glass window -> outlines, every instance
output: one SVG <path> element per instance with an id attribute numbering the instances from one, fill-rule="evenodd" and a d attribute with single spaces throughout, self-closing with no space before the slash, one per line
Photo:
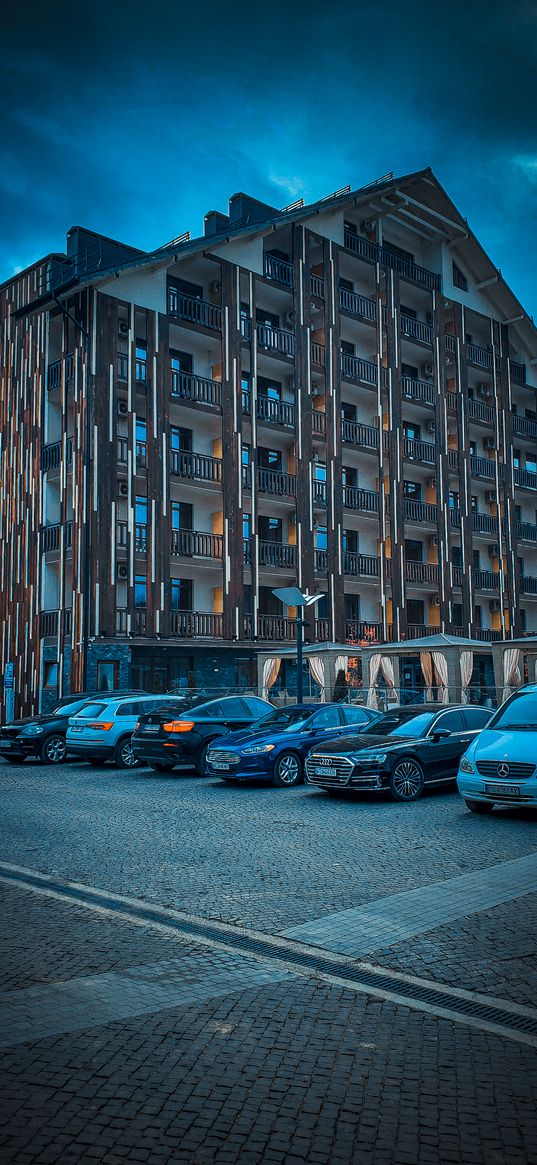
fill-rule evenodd
<path id="1" fill-rule="evenodd" d="M 282 468 L 282 455 L 280 451 L 276 450 L 272 450 L 265 447 L 259 447 L 258 459 L 260 467 L 280 471 Z"/>
<path id="2" fill-rule="evenodd" d="M 254 697 L 247 697 L 244 701 L 247 706 L 249 713 L 257 719 L 267 714 L 267 706 L 264 701 L 261 700 Z"/>
<path id="3" fill-rule="evenodd" d="M 358 536 L 358 532 L 355 530 L 344 530 L 342 540 L 343 546 L 343 550 L 350 553 L 354 553 L 358 552 L 359 543 Z"/>
<path id="4" fill-rule="evenodd" d="M 310 709 L 298 709 L 292 706 L 288 708 L 282 708 L 270 713 L 257 723 L 257 727 L 261 727 L 268 732 L 293 732 L 299 730 L 302 725 L 311 718 L 312 713 Z"/>
<path id="5" fill-rule="evenodd" d="M 460 711 L 452 710 L 440 715 L 432 727 L 431 731 L 442 730 L 447 730 L 454 733 L 462 731 L 464 727 Z"/>
<path id="6" fill-rule="evenodd" d="M 43 680 L 43 688 L 56 688 L 58 685 L 58 663 L 54 661 L 44 661 Z"/>
<path id="7" fill-rule="evenodd" d="M 242 445 L 242 466 L 250 466 L 250 447 L 247 445 Z"/>
<path id="8" fill-rule="evenodd" d="M 112 691 L 118 687 L 119 664 L 118 660 L 97 661 L 97 681 L 96 686 L 99 691 Z"/>
<path id="9" fill-rule="evenodd" d="M 453 286 L 466 292 L 468 291 L 468 282 L 466 277 L 457 265 L 453 261 L 452 270 L 452 276 Z"/>
<path id="10" fill-rule="evenodd" d="M 170 431 L 170 439 L 171 449 L 175 451 L 192 451 L 192 430 L 182 427 L 171 426 Z"/>
<path id="11" fill-rule="evenodd" d="M 350 292 L 354 292 L 354 284 L 352 281 L 340 276 L 339 280 L 339 284 L 340 288 L 346 291 Z"/>
<path id="12" fill-rule="evenodd" d="M 71 701 L 67 700 L 64 704 L 63 702 L 53 709 L 53 714 L 60 714 L 68 716 L 71 716 L 77 713 L 84 707 L 87 702 L 87 697 Z"/>
<path id="13" fill-rule="evenodd" d="M 146 378 L 147 347 L 145 343 L 141 341 L 136 341 L 135 358 L 135 376 L 137 382 L 145 382 Z"/>
<path id="14" fill-rule="evenodd" d="M 342 340 L 341 343 L 341 352 L 346 355 L 351 356 L 355 356 L 355 347 L 354 343 Z"/>
<path id="15" fill-rule="evenodd" d="M 413 500 L 420 501 L 422 496 L 422 487 L 420 483 L 411 481 L 403 481 L 403 493 L 405 498 Z"/>
<path id="16" fill-rule="evenodd" d="M 407 600 L 407 612 L 408 624 L 418 626 L 424 626 L 424 605 L 423 600 Z"/>
<path id="17" fill-rule="evenodd" d="M 480 553 L 478 549 L 472 550 L 472 564 L 474 569 L 479 570 L 480 568 Z"/>
<path id="18" fill-rule="evenodd" d="M 452 546 L 450 550 L 451 559 L 453 566 L 461 568 L 463 564 L 462 551 L 462 546 Z"/>
<path id="19" fill-rule="evenodd" d="M 100 717 L 106 710 L 107 705 L 102 703 L 90 703 L 92 704 L 87 704 L 80 710 L 79 714 L 84 718 L 92 719 Z"/>
<path id="20" fill-rule="evenodd" d="M 463 626 L 463 608 L 462 604 L 458 603 L 454 603 L 452 608 L 453 614 L 453 625 L 459 628 Z"/>
<path id="21" fill-rule="evenodd" d="M 171 348 L 170 353 L 171 370 L 175 372 L 192 373 L 193 363 L 193 358 L 191 354 L 180 351 Z"/>
<path id="22" fill-rule="evenodd" d="M 134 596 L 135 607 L 140 608 L 145 608 L 147 605 L 147 580 L 145 576 L 141 575 L 135 575 Z"/>
<path id="23" fill-rule="evenodd" d="M 196 720 L 224 720 L 225 718 L 223 706 L 219 701 L 212 701 L 197 708 L 188 716 Z"/>
<path id="24" fill-rule="evenodd" d="M 313 464 L 314 480 L 320 482 L 326 482 L 327 478 L 326 464 L 315 461 Z"/>
<path id="25" fill-rule="evenodd" d="M 405 557 L 407 561 L 419 562 L 419 563 L 423 562 L 423 544 L 420 540 L 405 539 Z"/>
<path id="26" fill-rule="evenodd" d="M 191 503 L 177 502 L 173 501 L 171 504 L 172 522 L 172 530 L 193 530 L 193 507 Z"/>
<path id="27" fill-rule="evenodd" d="M 341 413 L 343 420 L 351 422 L 356 422 L 356 407 L 348 402 L 342 402 L 341 407 Z"/>
<path id="28" fill-rule="evenodd" d="M 527 472 L 537 473 L 537 461 L 535 457 L 529 454 L 526 454 L 525 468 Z"/>
<path id="29" fill-rule="evenodd" d="M 148 513 L 148 505 L 147 498 L 138 495 L 135 500 L 135 518 L 136 524 L 147 525 Z"/>
<path id="30" fill-rule="evenodd" d="M 258 392 L 262 395 L 278 401 L 281 400 L 282 390 L 282 386 L 280 382 L 264 377 L 258 377 Z"/>
<path id="31" fill-rule="evenodd" d="M 515 693 L 509 700 L 493 717 L 489 723 L 489 728 L 499 729 L 526 730 L 537 731 L 537 691 L 530 691 L 522 693 Z"/>
<path id="32" fill-rule="evenodd" d="M 342 483 L 344 487 L 356 487 L 358 483 L 358 475 L 356 467 L 342 466 Z"/>
<path id="33" fill-rule="evenodd" d="M 462 713 L 466 726 L 473 730 L 479 729 L 485 726 L 490 719 L 491 713 L 485 709 L 477 708 L 467 708 Z"/>
<path id="34" fill-rule="evenodd" d="M 403 425 L 404 434 L 407 439 L 416 441 L 421 439 L 421 426 L 413 422 L 412 423 L 408 422 Z"/>
<path id="35" fill-rule="evenodd" d="M 150 701 L 146 704 L 142 704 L 138 701 L 136 702 L 128 702 L 118 705 L 115 714 L 118 717 L 130 717 L 139 715 L 143 711 L 150 711 Z"/>
<path id="36" fill-rule="evenodd" d="M 256 311 L 256 322 L 266 327 L 278 329 L 280 324 L 280 320 L 279 315 L 262 308 L 258 308 Z"/>
<path id="37" fill-rule="evenodd" d="M 350 725 L 353 724 L 363 724 L 365 725 L 370 723 L 370 719 L 364 710 L 355 706 L 342 706 L 341 711 L 344 724 Z"/>
<path id="38" fill-rule="evenodd" d="M 146 442 L 147 438 L 147 424 L 145 420 L 137 417 L 136 422 L 136 442 Z"/>
<path id="39" fill-rule="evenodd" d="M 339 727 L 341 723 L 339 713 L 339 709 L 334 707 L 328 707 L 315 715 L 312 720 L 311 727 L 314 729 Z"/>
<path id="40" fill-rule="evenodd" d="M 364 734 L 409 737 L 418 737 L 425 736 L 427 731 L 437 714 L 424 712 L 406 712 L 403 708 L 385 714 L 374 721 L 364 729 Z"/>
<path id="41" fill-rule="evenodd" d="M 225 717 L 239 720 L 243 720 L 250 717 L 244 703 L 240 698 L 229 698 L 222 701 L 222 708 Z"/>
<path id="42" fill-rule="evenodd" d="M 327 526 L 318 526 L 315 530 L 314 534 L 315 540 L 315 548 L 321 550 L 327 550 Z"/>
<path id="43" fill-rule="evenodd" d="M 251 532 L 251 515 L 247 513 L 243 513 L 243 537 L 245 540 L 249 540 Z"/>
<path id="44" fill-rule="evenodd" d="M 193 587 L 192 580 L 178 579 L 171 579 L 171 601 L 172 611 L 192 611 L 193 596 L 192 591 Z"/>
<path id="45" fill-rule="evenodd" d="M 449 504 L 450 508 L 455 509 L 459 509 L 459 493 L 452 490 L 449 494 Z"/>

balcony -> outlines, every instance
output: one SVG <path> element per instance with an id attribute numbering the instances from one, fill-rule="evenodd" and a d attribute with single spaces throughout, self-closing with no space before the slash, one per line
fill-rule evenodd
<path id="1" fill-rule="evenodd" d="M 440 276 L 437 274 L 395 254 L 388 249 L 366 239 L 349 231 L 345 231 L 344 240 L 345 247 L 366 261 L 373 264 L 378 262 L 382 265 L 396 271 L 405 279 L 429 290 L 440 290 Z"/>
<path id="2" fill-rule="evenodd" d="M 412 317 L 401 313 L 401 333 L 407 338 L 415 340 L 421 343 L 432 347 L 433 339 L 433 331 L 432 327 Z"/>
<path id="3" fill-rule="evenodd" d="M 297 549 L 295 545 L 291 545 L 268 541 L 259 541 L 259 564 L 263 567 L 275 567 L 285 569 L 296 569 L 297 553 Z"/>
<path id="4" fill-rule="evenodd" d="M 171 398 L 190 403 L 196 403 L 221 408 L 222 404 L 222 386 L 221 382 L 172 369 L 171 374 Z"/>
<path id="5" fill-rule="evenodd" d="M 493 367 L 493 352 L 487 348 L 471 343 L 467 344 L 467 356 L 468 362 L 480 368 L 492 371 Z"/>
<path id="6" fill-rule="evenodd" d="M 138 440 L 136 442 L 136 469 L 147 469 L 147 442 Z"/>
<path id="7" fill-rule="evenodd" d="M 367 622 L 351 620 L 346 620 L 346 626 L 345 635 L 347 643 L 366 646 L 384 641 L 382 626 L 379 622 Z"/>
<path id="8" fill-rule="evenodd" d="M 132 633 L 137 636 L 142 636 L 146 634 L 147 622 L 147 612 L 145 607 L 138 607 L 133 611 L 131 626 Z"/>
<path id="9" fill-rule="evenodd" d="M 468 401 L 468 413 L 470 418 L 477 420 L 489 425 L 494 425 L 496 417 L 494 408 L 475 399 L 470 398 Z"/>
<path id="10" fill-rule="evenodd" d="M 119 464 L 124 465 L 128 463 L 128 437 L 117 437 L 117 460 Z"/>
<path id="11" fill-rule="evenodd" d="M 296 497 L 296 476 L 280 471 L 273 470 L 265 468 L 258 468 L 258 486 L 259 492 L 282 497 Z"/>
<path id="12" fill-rule="evenodd" d="M 371 513 L 379 513 L 379 496 L 378 492 L 350 486 L 344 486 L 343 491 L 344 508 Z"/>
<path id="13" fill-rule="evenodd" d="M 472 572 L 474 586 L 476 590 L 499 590 L 499 572 L 495 572 L 486 570 L 474 569 Z"/>
<path id="14" fill-rule="evenodd" d="M 366 426 L 362 424 L 342 419 L 342 438 L 343 442 L 364 448 L 375 450 L 379 448 L 379 430 L 373 426 Z"/>
<path id="15" fill-rule="evenodd" d="M 326 354 L 326 349 L 324 345 L 312 340 L 311 345 L 311 359 L 313 364 L 319 367 L 325 368 Z"/>
<path id="16" fill-rule="evenodd" d="M 404 515 L 406 520 L 418 524 L 436 525 L 438 520 L 437 511 L 437 506 L 434 504 L 426 503 L 409 499 L 405 499 L 404 504 Z"/>
<path id="17" fill-rule="evenodd" d="M 60 387 L 62 382 L 62 369 L 65 368 L 65 382 L 72 380 L 74 371 L 74 360 L 73 353 L 70 353 L 65 356 L 49 364 L 47 370 L 47 390 L 51 391 Z"/>
<path id="18" fill-rule="evenodd" d="M 184 638 L 223 638 L 223 616 L 219 613 L 212 613 L 175 611 L 170 614 L 170 634 L 175 637 Z"/>
<path id="19" fill-rule="evenodd" d="M 341 375 L 344 379 L 357 382 L 376 387 L 378 382 L 378 366 L 373 362 L 341 352 Z"/>
<path id="20" fill-rule="evenodd" d="M 378 557 L 354 552 L 345 551 L 343 554 L 343 570 L 345 575 L 350 577 L 371 578 L 378 578 L 380 571 L 380 563 Z"/>
<path id="21" fill-rule="evenodd" d="M 440 570 L 437 564 L 426 563 L 407 560 L 405 564 L 405 577 L 407 582 L 418 584 L 432 584 L 439 585 L 440 579 Z"/>
<path id="22" fill-rule="evenodd" d="M 431 405 L 435 405 L 435 392 L 434 385 L 426 381 L 405 376 L 403 376 L 401 381 L 402 387 L 402 393 L 405 398 L 413 400 Z"/>
<path id="23" fill-rule="evenodd" d="M 256 413 L 258 420 L 271 424 L 279 425 L 289 428 L 295 428 L 296 413 L 294 404 L 269 397 L 263 394 L 257 396 L 256 405 Z M 248 415 L 251 410 L 251 392 L 243 392 L 242 397 L 243 412 Z"/>
<path id="24" fill-rule="evenodd" d="M 504 637 L 504 633 L 500 630 L 494 630 L 491 628 L 480 628 L 472 627 L 472 638 L 485 642 L 498 641 L 502 640 Z"/>
<path id="25" fill-rule="evenodd" d="M 314 409 L 312 411 L 312 430 L 315 435 L 324 436 L 326 435 L 326 413 L 320 410 Z"/>
<path id="26" fill-rule="evenodd" d="M 223 536 L 204 532 L 193 531 L 186 530 L 173 530 L 171 538 L 171 554 L 175 557 L 198 557 L 219 560 L 223 559 Z"/>
<path id="27" fill-rule="evenodd" d="M 64 525 L 60 524 L 48 525 L 43 527 L 41 532 L 42 536 L 41 547 L 43 552 L 54 551 L 60 551 L 61 543 L 62 530 L 64 530 L 64 549 L 69 549 L 72 545 L 72 521 L 68 521 Z"/>
<path id="28" fill-rule="evenodd" d="M 222 308 L 205 301 L 185 294 L 174 288 L 169 288 L 169 314 L 193 324 L 200 325 L 209 329 L 220 330 L 221 326 Z"/>
<path id="29" fill-rule="evenodd" d="M 537 542 L 537 525 L 528 522 L 520 521 L 515 522 L 515 532 L 517 539 L 524 541 Z"/>
<path id="30" fill-rule="evenodd" d="M 526 470 L 518 469 L 514 469 L 514 483 L 521 488 L 531 490 L 537 490 L 537 473 Z"/>
<path id="31" fill-rule="evenodd" d="M 411 640 L 438 634 L 440 629 L 439 626 L 409 624 L 407 627 L 407 638 Z"/>
<path id="32" fill-rule="evenodd" d="M 510 363 L 510 372 L 512 381 L 520 385 L 526 385 L 526 367 L 524 364 L 511 360 Z"/>
<path id="33" fill-rule="evenodd" d="M 451 334 L 446 332 L 445 335 L 445 347 L 447 352 L 456 353 L 457 349 L 457 340 L 455 336 Z"/>
<path id="34" fill-rule="evenodd" d="M 41 470 L 47 471 L 59 468 L 62 463 L 62 458 L 63 442 L 61 441 L 43 446 L 41 452 Z M 73 442 L 71 437 L 66 440 L 66 465 L 72 464 L 72 456 Z"/>
<path id="35" fill-rule="evenodd" d="M 60 612 L 57 610 L 40 611 L 40 637 L 44 638 L 58 635 L 59 623 L 59 616 Z"/>
<path id="36" fill-rule="evenodd" d="M 288 617 L 259 614 L 258 619 L 258 639 L 266 641 L 281 641 L 294 642 L 296 635 L 296 627 L 295 620 L 287 618 Z"/>
<path id="37" fill-rule="evenodd" d="M 127 634 L 128 618 L 126 608 L 121 607 L 116 609 L 116 635 L 123 636 Z"/>
<path id="38" fill-rule="evenodd" d="M 532 440 L 537 440 L 537 421 L 532 419 L 520 416 L 516 414 L 512 414 L 512 420 L 513 432 L 518 435 L 523 437 L 527 437 Z"/>
<path id="39" fill-rule="evenodd" d="M 495 461 L 490 459 L 472 455 L 470 458 L 471 473 L 473 477 L 479 477 L 487 479 L 495 479 L 496 473 Z"/>
<path id="40" fill-rule="evenodd" d="M 472 512 L 472 529 L 477 533 L 498 537 L 498 518 L 477 512 Z M 459 529 L 461 525 L 461 517 L 459 509 L 453 508 L 450 511 L 450 522 L 453 527 Z"/>
<path id="41" fill-rule="evenodd" d="M 377 319 L 377 305 L 375 301 L 362 295 L 340 288 L 339 291 L 339 299 L 340 309 L 344 312 L 360 320 L 375 324 Z"/>
<path id="42" fill-rule="evenodd" d="M 222 460 L 208 455 L 202 455 L 191 452 L 171 450 L 171 474 L 186 479 L 205 481 L 215 484 L 220 484 L 222 480 Z"/>
<path id="43" fill-rule="evenodd" d="M 125 521 L 118 521 L 116 524 L 116 548 L 127 549 L 128 539 L 128 523 Z"/>
<path id="44" fill-rule="evenodd" d="M 310 288 L 312 296 L 324 300 L 325 296 L 325 286 L 323 278 L 312 274 L 310 281 Z"/>
<path id="45" fill-rule="evenodd" d="M 434 465 L 436 460 L 436 448 L 434 444 L 427 442 L 405 438 L 404 441 L 404 457 L 408 460 L 418 461 L 430 465 Z"/>
<path id="46" fill-rule="evenodd" d="M 295 338 L 294 333 L 260 323 L 257 323 L 256 328 L 258 347 L 287 357 L 293 357 L 295 350 Z"/>
<path id="47" fill-rule="evenodd" d="M 527 594 L 533 594 L 537 595 L 537 577 L 523 576 L 520 581 L 520 588 L 522 593 Z"/>
<path id="48" fill-rule="evenodd" d="M 320 480 L 313 478 L 312 486 L 313 494 L 313 499 L 314 505 L 323 508 L 327 506 L 327 485 L 326 481 Z"/>
<path id="49" fill-rule="evenodd" d="M 264 257 L 264 274 L 265 278 L 280 283 L 289 288 L 293 288 L 293 265 L 265 252 Z"/>

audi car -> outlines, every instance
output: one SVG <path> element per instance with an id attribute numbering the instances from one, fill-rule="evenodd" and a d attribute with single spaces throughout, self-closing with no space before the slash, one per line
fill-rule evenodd
<path id="1" fill-rule="evenodd" d="M 135 760 L 157 771 L 188 771 L 194 769 L 200 776 L 205 774 L 205 764 L 207 752 L 216 738 L 240 728 L 247 728 L 273 709 L 273 705 L 262 699 L 252 696 L 223 696 L 217 699 L 197 698 L 185 698 L 176 714 L 158 709 L 140 717 L 132 736 L 132 749 Z"/>
<path id="2" fill-rule="evenodd" d="M 230 782 L 260 779 L 288 788 L 302 783 L 304 778 L 304 760 L 312 745 L 321 740 L 330 739 L 335 735 L 341 735 L 354 727 L 359 730 L 378 718 L 378 713 L 363 707 L 333 703 L 335 704 L 295 705 L 281 708 L 262 719 L 248 731 L 234 733 L 213 744 L 206 754 L 206 773 Z"/>
<path id="3" fill-rule="evenodd" d="M 459 791 L 470 811 L 480 814 L 492 813 L 495 805 L 507 805 L 523 808 L 537 808 L 537 684 L 531 684 L 513 694 L 492 716 L 486 728 L 461 757 L 457 781 Z"/>
<path id="4" fill-rule="evenodd" d="M 359 734 L 317 745 L 309 753 L 306 764 L 307 781 L 310 785 L 329 791 L 343 792 L 358 791 L 388 792 L 393 800 L 403 802 L 415 801 L 426 787 L 455 782 L 460 758 L 477 735 L 487 724 L 492 714 L 489 710 L 465 705 L 422 704 L 397 708 L 384 714 Z"/>

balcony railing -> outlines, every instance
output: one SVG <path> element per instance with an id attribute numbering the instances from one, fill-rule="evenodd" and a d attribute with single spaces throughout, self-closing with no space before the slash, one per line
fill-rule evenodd
<path id="1" fill-rule="evenodd" d="M 313 490 L 313 500 L 315 505 L 322 507 L 326 507 L 327 503 L 327 485 L 326 481 L 320 480 L 313 478 L 312 486 Z"/>
<path id="2" fill-rule="evenodd" d="M 266 493 L 278 496 L 296 496 L 296 476 L 280 471 L 273 470 L 265 468 L 258 468 L 258 486 L 260 493 Z"/>
<path id="3" fill-rule="evenodd" d="M 260 323 L 256 324 L 258 347 L 266 349 L 290 357 L 294 356 L 295 346 L 295 338 L 294 333 Z"/>
<path id="4" fill-rule="evenodd" d="M 295 641 L 296 629 L 295 620 L 286 617 L 260 614 L 258 618 L 258 639 L 269 641 Z"/>
<path id="5" fill-rule="evenodd" d="M 324 368 L 326 356 L 326 349 L 324 345 L 312 340 L 311 345 L 311 359 L 313 364 Z"/>
<path id="6" fill-rule="evenodd" d="M 126 635 L 128 623 L 127 612 L 127 608 L 116 608 L 116 635 Z"/>
<path id="7" fill-rule="evenodd" d="M 366 645 L 383 642 L 384 638 L 381 624 L 377 622 L 366 622 L 358 620 L 346 620 L 346 643 L 357 644 L 355 645 L 364 644 Z"/>
<path id="8" fill-rule="evenodd" d="M 529 576 L 523 576 L 520 581 L 520 585 L 522 593 L 527 594 L 537 594 L 537 578 Z"/>
<path id="9" fill-rule="evenodd" d="M 471 474 L 475 477 L 482 477 L 488 479 L 495 479 L 495 462 L 487 458 L 471 455 L 470 460 Z"/>
<path id="10" fill-rule="evenodd" d="M 57 610 L 40 611 L 40 636 L 43 638 L 57 635 L 59 626 L 59 611 Z"/>
<path id="11" fill-rule="evenodd" d="M 404 336 L 408 338 L 414 339 L 429 346 L 433 344 L 433 331 L 432 327 L 412 317 L 401 313 L 401 331 Z"/>
<path id="12" fill-rule="evenodd" d="M 134 635 L 145 635 L 147 626 L 147 611 L 145 607 L 136 607 L 132 615 L 132 631 Z"/>
<path id="13" fill-rule="evenodd" d="M 59 441 L 42 447 L 41 456 L 41 466 L 42 470 L 47 471 L 59 468 L 62 462 L 62 456 L 63 442 Z M 66 465 L 72 464 L 72 455 L 73 443 L 72 438 L 68 438 L 66 442 Z"/>
<path id="14" fill-rule="evenodd" d="M 171 551 L 172 556 L 189 557 L 199 557 L 219 560 L 223 559 L 223 536 L 204 532 L 185 530 L 172 530 Z"/>
<path id="15" fill-rule="evenodd" d="M 222 387 L 221 382 L 172 369 L 171 374 L 171 396 L 184 401 L 199 403 L 220 408 L 222 404 Z"/>
<path id="16" fill-rule="evenodd" d="M 474 587 L 478 590 L 497 590 L 499 587 L 499 573 L 491 571 L 478 569 L 474 569 L 472 572 Z"/>
<path id="17" fill-rule="evenodd" d="M 379 445 L 379 430 L 373 426 L 366 426 L 362 424 L 343 419 L 342 422 L 342 439 L 346 443 L 371 449 L 378 449 Z"/>
<path id="18" fill-rule="evenodd" d="M 407 627 L 407 639 L 416 639 L 437 634 L 439 630 L 439 626 L 409 624 Z"/>
<path id="19" fill-rule="evenodd" d="M 405 564 L 405 573 L 406 581 L 410 583 L 416 583 L 439 584 L 440 578 L 439 566 L 435 564 L 411 561 L 407 560 Z"/>
<path id="20" fill-rule="evenodd" d="M 522 488 L 533 490 L 537 490 L 537 473 L 526 470 L 518 469 L 514 469 L 514 478 L 515 484 Z"/>
<path id="21" fill-rule="evenodd" d="M 437 524 L 437 506 L 433 504 L 417 501 L 410 499 L 405 499 L 404 504 L 404 515 L 407 520 L 416 523 Z"/>
<path id="22" fill-rule="evenodd" d="M 323 277 L 311 274 L 311 294 L 315 297 L 321 299 L 325 299 L 325 286 Z"/>
<path id="23" fill-rule="evenodd" d="M 512 360 L 510 362 L 510 369 L 511 379 L 516 383 L 522 385 L 526 385 L 526 365 Z"/>
<path id="24" fill-rule="evenodd" d="M 205 481 L 213 483 L 222 483 L 222 460 L 208 455 L 202 455 L 191 452 L 171 450 L 171 473 L 182 478 Z"/>
<path id="25" fill-rule="evenodd" d="M 116 524 L 116 547 L 118 548 L 127 549 L 128 533 L 128 523 L 125 521 L 118 521 Z"/>
<path id="26" fill-rule="evenodd" d="M 503 639 L 504 633 L 500 630 L 494 630 L 491 628 L 479 628 L 473 627 L 472 632 L 472 637 L 481 641 L 487 642 L 492 641 L 498 641 Z"/>
<path id="27" fill-rule="evenodd" d="M 117 439 L 117 459 L 119 464 L 127 464 L 128 460 L 128 438 L 119 436 Z"/>
<path id="28" fill-rule="evenodd" d="M 434 444 L 427 442 L 405 438 L 404 441 L 404 458 L 417 461 L 431 465 L 435 463 L 436 457 L 436 448 Z"/>
<path id="29" fill-rule="evenodd" d="M 184 638 L 223 638 L 223 616 L 219 613 L 189 612 L 185 611 L 176 611 L 171 613 L 170 620 L 170 631 L 172 636 Z"/>
<path id="30" fill-rule="evenodd" d="M 344 379 L 360 382 L 376 386 L 378 381 L 378 366 L 372 362 L 341 352 L 341 374 Z"/>
<path id="31" fill-rule="evenodd" d="M 475 533 L 489 534 L 498 537 L 498 521 L 496 517 L 473 511 L 471 516 L 473 529 Z M 455 528 L 460 528 L 461 522 L 460 510 L 453 507 L 450 511 L 450 519 L 451 525 Z"/>
<path id="32" fill-rule="evenodd" d="M 265 252 L 264 257 L 264 274 L 267 279 L 273 280 L 289 287 L 293 287 L 293 265 Z"/>
<path id="33" fill-rule="evenodd" d="M 520 436 L 527 437 L 533 440 L 537 440 L 537 421 L 532 419 L 513 414 L 512 417 L 513 432 Z"/>
<path id="34" fill-rule="evenodd" d="M 488 370 L 493 370 L 493 353 L 488 349 L 472 343 L 467 344 L 467 357 L 469 362 L 481 368 Z"/>
<path id="35" fill-rule="evenodd" d="M 314 633 L 316 642 L 327 642 L 331 639 L 330 630 L 330 620 L 327 618 L 316 618 L 314 621 Z"/>
<path id="36" fill-rule="evenodd" d="M 445 343 L 446 351 L 454 353 L 457 351 L 457 341 L 455 336 L 449 333 L 445 333 Z"/>
<path id="37" fill-rule="evenodd" d="M 395 254 L 388 249 L 366 239 L 349 231 L 345 231 L 344 239 L 345 247 L 370 263 L 378 262 L 382 265 L 395 270 L 404 278 L 430 290 L 440 290 L 440 276 L 437 274 Z"/>
<path id="38" fill-rule="evenodd" d="M 494 424 L 495 420 L 495 410 L 490 406 L 480 401 L 470 398 L 468 401 L 468 413 L 471 419 L 475 419 L 487 424 Z"/>
<path id="39" fill-rule="evenodd" d="M 63 359 L 63 357 L 49 364 L 47 370 L 47 389 L 51 391 L 61 386 L 62 378 L 62 368 L 64 365 L 65 371 L 65 382 L 67 383 L 72 379 L 74 371 L 74 360 L 73 353 L 68 353 Z"/>
<path id="40" fill-rule="evenodd" d="M 64 549 L 69 549 L 72 545 L 72 521 L 68 521 L 64 525 L 60 524 L 49 525 L 42 527 L 42 541 L 41 543 L 43 552 L 60 550 L 62 529 L 64 530 Z"/>
<path id="41" fill-rule="evenodd" d="M 291 403 L 275 399 L 265 395 L 258 395 L 256 407 L 258 419 L 268 423 L 282 425 L 286 427 L 294 428 L 295 424 L 295 406 Z M 248 397 L 250 394 L 243 394 Z"/>
<path id="42" fill-rule="evenodd" d="M 344 486 L 343 491 L 345 508 L 373 513 L 378 513 L 379 509 L 379 496 L 378 492 L 351 486 Z"/>
<path id="43" fill-rule="evenodd" d="M 326 435 L 326 416 L 325 412 L 317 409 L 312 409 L 312 430 L 314 434 L 322 436 Z"/>
<path id="44" fill-rule="evenodd" d="M 515 522 L 515 531 L 517 539 L 525 541 L 537 542 L 537 525 L 528 522 L 520 521 Z"/>
<path id="45" fill-rule="evenodd" d="M 142 386 L 146 386 L 147 376 L 147 364 L 146 360 L 137 358 L 135 361 L 135 380 L 137 385 Z"/>
<path id="46" fill-rule="evenodd" d="M 339 294 L 340 310 L 371 323 L 375 323 L 377 319 L 377 305 L 375 301 L 369 298 L 340 287 Z"/>
<path id="47" fill-rule="evenodd" d="M 434 385 L 426 381 L 413 378 L 406 376 L 402 376 L 402 393 L 406 398 L 411 399 L 432 405 L 435 403 L 435 394 Z"/>
<path id="48" fill-rule="evenodd" d="M 185 294 L 174 288 L 169 288 L 169 314 L 192 323 L 201 325 L 208 328 L 219 330 L 221 326 L 222 311 L 220 307 L 203 300 Z"/>
<path id="49" fill-rule="evenodd" d="M 296 546 L 280 543 L 268 541 L 259 541 L 259 562 L 261 566 L 268 567 L 275 567 L 287 569 L 292 569 L 296 568 Z"/>
<path id="50" fill-rule="evenodd" d="M 343 554 L 343 566 L 344 574 L 351 577 L 375 578 L 379 577 L 380 565 L 378 557 L 354 552 L 345 551 Z"/>

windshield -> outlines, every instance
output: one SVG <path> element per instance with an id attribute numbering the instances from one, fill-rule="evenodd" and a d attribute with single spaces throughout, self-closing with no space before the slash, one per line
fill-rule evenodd
<path id="1" fill-rule="evenodd" d="M 85 697 L 84 699 L 80 699 L 71 703 L 60 705 L 53 709 L 52 715 L 58 714 L 69 716 L 73 715 L 81 709 L 89 702 L 89 698 Z"/>
<path id="2" fill-rule="evenodd" d="M 420 737 L 424 735 L 437 713 L 423 712 L 409 712 L 403 708 L 385 714 L 375 720 L 363 730 L 363 735 L 386 736 Z"/>
<path id="3" fill-rule="evenodd" d="M 510 699 L 492 718 L 487 725 L 487 729 L 532 730 L 537 732 L 537 691 L 516 693 Z"/>
<path id="4" fill-rule="evenodd" d="M 283 708 L 269 714 L 257 720 L 253 726 L 256 732 L 260 730 L 270 732 L 294 731 L 311 718 L 312 711 L 308 709 L 299 709 L 291 707 L 289 708 Z"/>

